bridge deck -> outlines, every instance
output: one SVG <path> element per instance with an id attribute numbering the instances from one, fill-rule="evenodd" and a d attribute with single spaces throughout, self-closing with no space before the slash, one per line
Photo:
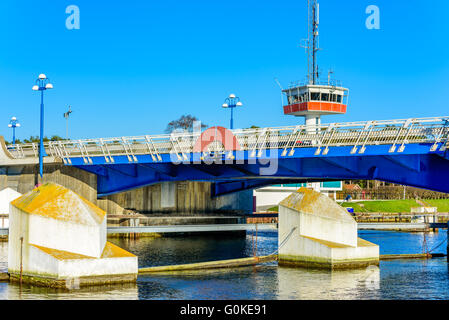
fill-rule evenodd
<path id="1" fill-rule="evenodd" d="M 73 166 L 97 175 L 97 193 L 101 197 L 165 181 L 212 181 L 212 197 L 273 184 L 361 179 L 368 180 L 380 180 L 443 192 L 449 192 L 449 181 L 446 177 L 449 170 L 449 117 L 428 118 L 322 124 L 315 127 L 301 125 L 285 127 L 230 130 L 220 127 L 210 128 L 203 132 L 198 131 L 163 135 L 90 139 L 48 142 L 46 146 L 47 153 L 56 159 L 61 159 L 65 165 Z M 12 158 L 18 161 L 38 158 L 38 144 L 8 146 L 8 166 Z M 0 165 L 4 157 L 0 157 Z"/>
<path id="2" fill-rule="evenodd" d="M 391 145 L 390 152 L 403 152 L 407 144 L 432 143 L 431 151 L 444 151 L 447 146 L 449 131 L 449 117 L 426 118 L 322 124 L 312 128 L 304 125 L 281 127 L 249 129 L 227 130 L 223 131 L 218 127 L 210 128 L 206 138 L 201 131 L 168 134 L 162 135 L 152 135 L 60 141 L 52 141 L 45 143 L 45 147 L 50 156 L 62 158 L 66 164 L 71 165 L 71 158 L 82 158 L 85 164 L 92 164 L 92 157 L 103 157 L 106 163 L 116 163 L 114 156 L 125 156 L 128 162 L 136 162 L 136 155 L 150 155 L 153 162 L 161 162 L 163 154 L 173 154 L 172 160 L 177 161 L 187 160 L 187 154 L 198 152 L 224 152 L 231 150 L 250 151 L 252 156 L 260 156 L 260 151 L 268 149 L 281 149 L 282 153 L 292 155 L 297 148 L 316 148 L 316 154 L 328 154 L 329 147 L 352 146 L 351 153 L 363 154 L 367 146 L 374 145 Z M 14 158 L 38 158 L 38 143 L 8 146 L 8 150 Z M 203 144 L 198 144 L 199 138 L 203 138 Z M 210 143 L 215 139 L 219 143 Z"/>

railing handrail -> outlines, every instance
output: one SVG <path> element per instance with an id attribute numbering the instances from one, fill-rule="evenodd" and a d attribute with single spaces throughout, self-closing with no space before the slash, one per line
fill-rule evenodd
<path id="1" fill-rule="evenodd" d="M 435 117 L 334 123 L 311 126 L 302 125 L 292 126 L 239 129 L 231 130 L 233 134 L 242 145 L 242 150 L 251 150 L 254 154 L 257 150 L 268 149 L 284 149 L 283 156 L 289 149 L 293 152 L 296 148 L 305 147 L 317 147 L 317 154 L 326 154 L 330 146 L 353 146 L 351 153 L 358 151 L 363 154 L 365 146 L 376 144 L 392 144 L 391 152 L 396 152 L 396 145 L 401 145 L 398 152 L 402 152 L 406 144 L 415 143 L 433 143 L 432 150 L 434 152 L 440 143 L 448 145 L 449 127 L 449 116 Z M 201 134 L 200 130 L 194 132 L 179 132 L 167 134 L 85 139 L 53 141 L 44 143 L 48 153 L 52 156 L 65 158 L 78 157 L 88 158 L 92 156 L 103 156 L 113 162 L 113 155 L 126 155 L 130 159 L 140 154 L 150 154 L 155 157 L 165 153 L 187 154 L 192 152 L 194 144 Z M 8 145 L 8 150 L 17 158 L 36 157 L 37 143 Z M 211 151 L 221 151 L 224 147 L 214 146 Z M 148 146 L 145 152 L 141 146 Z"/>

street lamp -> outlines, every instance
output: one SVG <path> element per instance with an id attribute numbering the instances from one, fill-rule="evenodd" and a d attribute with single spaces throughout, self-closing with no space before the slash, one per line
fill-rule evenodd
<path id="1" fill-rule="evenodd" d="M 13 129 L 13 137 L 12 144 L 15 145 L 15 129 L 21 126 L 16 117 L 12 117 L 9 124 L 8 123 L 8 127 Z"/>
<path id="2" fill-rule="evenodd" d="M 39 173 L 42 180 L 43 177 L 43 156 L 47 156 L 44 148 L 43 141 L 44 111 L 43 94 L 45 90 L 53 89 L 53 85 L 49 81 L 45 74 L 40 74 L 37 79 L 35 84 L 32 88 L 32 90 L 37 91 L 41 91 L 41 95 L 40 116 L 40 132 L 39 155 Z"/>
<path id="3" fill-rule="evenodd" d="M 228 98 L 225 99 L 225 103 L 221 106 L 224 108 L 230 108 L 231 110 L 231 116 L 230 125 L 230 129 L 233 129 L 233 110 L 236 106 L 237 107 L 244 105 L 240 102 L 240 98 L 235 96 L 234 94 L 230 94 Z"/>

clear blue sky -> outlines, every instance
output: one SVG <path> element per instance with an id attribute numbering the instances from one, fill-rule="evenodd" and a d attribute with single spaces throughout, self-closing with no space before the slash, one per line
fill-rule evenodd
<path id="1" fill-rule="evenodd" d="M 1 0 L 0 5 L 0 134 L 11 140 L 11 131 L 7 126 L 10 116 L 18 117 L 23 127 L 18 130 L 18 138 L 26 138 L 39 133 L 39 96 L 31 88 L 38 74 L 43 72 L 51 79 L 55 89 L 46 93 L 46 135 L 65 135 L 65 121 L 62 115 L 70 104 L 74 110 L 70 122 L 71 138 L 104 137 L 162 133 L 168 122 L 184 114 L 195 115 L 208 125 L 229 126 L 230 112 L 220 107 L 226 96 L 233 92 L 241 98 L 245 106 L 235 111 L 235 127 L 292 125 L 303 121 L 298 118 L 284 116 L 281 107 L 280 91 L 274 80 L 276 76 L 285 88 L 291 81 L 304 79 L 306 71 L 306 54 L 299 44 L 301 39 L 306 37 L 306 0 L 239 0 L 141 1 L 43 0 L 37 1 Z M 449 115 L 447 98 L 449 86 L 449 0 L 419 0 L 321 0 L 321 48 L 318 64 L 324 73 L 331 67 L 335 72 L 334 76 L 350 88 L 350 102 L 347 115 L 326 117 L 322 122 L 370 120 Z M 380 7 L 381 30 L 368 30 L 365 26 L 365 9 L 370 3 Z M 79 6 L 81 17 L 80 30 L 67 30 L 65 8 L 72 4 Z"/>

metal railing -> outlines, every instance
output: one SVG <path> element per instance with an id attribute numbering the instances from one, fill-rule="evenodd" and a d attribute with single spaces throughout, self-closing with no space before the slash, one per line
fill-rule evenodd
<path id="1" fill-rule="evenodd" d="M 363 154 L 369 145 L 390 145 L 389 153 L 403 152 L 407 144 L 427 143 L 432 145 L 429 151 L 444 151 L 449 145 L 449 117 L 373 121 L 323 124 L 315 126 L 300 125 L 296 126 L 231 130 L 239 144 L 239 150 L 249 151 L 251 157 L 260 157 L 265 149 L 279 149 L 282 156 L 292 156 L 297 148 L 315 148 L 315 155 L 326 155 L 331 147 L 351 146 L 351 154 Z M 154 162 L 162 161 L 161 154 L 173 154 L 180 160 L 188 160 L 187 155 L 194 152 L 195 145 L 201 136 L 201 132 L 185 132 L 172 134 L 90 139 L 57 141 L 52 141 L 45 143 L 46 152 L 50 156 L 63 158 L 64 163 L 71 164 L 70 158 L 82 158 L 86 164 L 92 163 L 92 157 L 104 157 L 107 163 L 114 163 L 114 156 L 126 156 L 130 162 L 137 162 L 136 155 L 150 155 Z M 8 145 L 9 152 L 16 158 L 38 157 L 38 143 Z M 209 144 L 206 150 L 202 150 L 205 155 L 211 153 L 226 154 L 228 151 L 228 157 L 233 157 L 219 140 Z"/>
<path id="2" fill-rule="evenodd" d="M 316 81 L 314 85 L 324 86 L 343 87 L 342 81 L 334 79 L 329 79 L 331 80 L 320 80 Z M 300 81 L 296 81 L 289 83 L 288 88 L 289 89 L 286 90 L 309 85 L 310 85 L 310 82 L 307 80 L 298 80 Z"/>

